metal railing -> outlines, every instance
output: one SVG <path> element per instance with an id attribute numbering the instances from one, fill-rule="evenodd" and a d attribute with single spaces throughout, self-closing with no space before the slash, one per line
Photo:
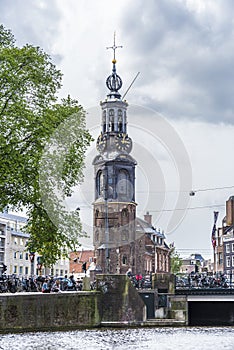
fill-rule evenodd
<path id="1" fill-rule="evenodd" d="M 215 291 L 224 292 L 222 293 L 227 293 L 227 291 L 232 291 L 234 294 L 234 276 L 230 275 L 226 276 L 225 274 L 216 273 L 218 274 L 206 273 L 192 273 L 188 274 L 179 274 L 175 275 L 175 289 L 176 293 L 180 292 L 185 293 L 189 291 L 197 291 L 197 293 L 201 292 L 211 293 Z"/>

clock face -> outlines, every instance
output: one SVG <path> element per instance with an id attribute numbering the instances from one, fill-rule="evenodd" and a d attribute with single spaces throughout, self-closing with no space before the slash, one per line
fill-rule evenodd
<path id="1" fill-rule="evenodd" d="M 122 134 L 118 134 L 115 139 L 115 144 L 118 151 L 125 151 L 129 153 L 131 151 L 132 147 L 132 141 L 130 137 L 128 137 L 128 135 L 124 133 L 120 133 Z"/>
<path id="2" fill-rule="evenodd" d="M 98 135 L 100 136 L 98 137 L 96 146 L 97 150 L 101 153 L 105 150 L 106 146 L 106 138 L 105 136 L 101 134 L 102 135 Z"/>

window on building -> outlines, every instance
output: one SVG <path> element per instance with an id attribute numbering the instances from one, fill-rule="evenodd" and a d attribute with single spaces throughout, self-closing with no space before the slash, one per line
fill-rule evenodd
<path id="1" fill-rule="evenodd" d="M 122 116 L 122 110 L 120 109 L 118 109 L 118 116 Z"/>
<path id="2" fill-rule="evenodd" d="M 106 111 L 103 111 L 103 117 L 102 121 L 103 125 L 103 132 L 106 132 Z"/>
<path id="3" fill-rule="evenodd" d="M 19 259 L 23 259 L 23 252 L 20 252 L 19 255 Z"/>
<path id="4" fill-rule="evenodd" d="M 5 239 L 0 237 L 0 248 L 4 248 L 5 246 Z M 0 233 L 1 233 L 1 232 L 0 231 Z"/>
<path id="5" fill-rule="evenodd" d="M 220 246 L 224 245 L 223 244 L 223 237 L 221 235 L 220 240 Z"/>
<path id="6" fill-rule="evenodd" d="M 99 171 L 97 175 L 96 181 L 97 181 L 96 185 L 97 187 L 97 191 L 98 195 L 102 195 L 101 194 L 103 190 L 103 176 L 102 171 Z"/>
<path id="7" fill-rule="evenodd" d="M 29 254 L 27 252 L 25 255 L 25 260 L 28 260 L 29 258 Z"/>
<path id="8" fill-rule="evenodd" d="M 25 267 L 25 275 L 28 275 L 29 273 L 29 268 L 27 267 Z"/>
<path id="9" fill-rule="evenodd" d="M 59 274 L 59 270 L 57 268 L 56 270 L 56 276 L 60 275 Z"/>
<path id="10" fill-rule="evenodd" d="M 19 269 L 19 274 L 23 274 L 23 266 L 20 266 Z"/>
<path id="11" fill-rule="evenodd" d="M 123 265 L 127 265 L 127 257 L 124 255 L 122 258 L 122 263 Z"/>
<path id="12" fill-rule="evenodd" d="M 229 255 L 228 257 L 227 255 L 226 260 L 226 266 L 229 267 L 230 267 L 231 260 Z"/>
<path id="13" fill-rule="evenodd" d="M 114 116 L 110 116 L 109 123 L 109 129 L 110 131 L 114 131 Z"/>
<path id="14" fill-rule="evenodd" d="M 118 188 L 118 192 L 121 194 L 127 194 L 129 185 L 129 175 L 127 171 L 125 170 L 120 170 L 118 178 L 118 185 L 117 183 Z"/>
<path id="15" fill-rule="evenodd" d="M 13 272 L 14 270 L 14 272 L 12 273 L 17 274 L 17 266 L 14 266 Z"/>
<path id="16" fill-rule="evenodd" d="M 118 130 L 119 132 L 123 132 L 123 120 L 122 116 L 119 116 L 118 119 Z"/>
<path id="17" fill-rule="evenodd" d="M 228 244 L 230 243 L 226 244 L 226 253 L 230 253 L 230 244 Z"/>
<path id="18" fill-rule="evenodd" d="M 60 272 L 60 276 L 63 276 L 63 270 L 61 268 Z"/>
<path id="19" fill-rule="evenodd" d="M 20 245 L 24 246 L 22 245 L 24 245 L 24 241 L 23 238 L 20 238 Z"/>
<path id="20" fill-rule="evenodd" d="M 14 244 L 16 244 L 17 246 L 18 242 L 18 238 L 16 237 L 14 237 Z"/>
<path id="21" fill-rule="evenodd" d="M 232 243 L 232 252 L 234 252 L 234 243 Z"/>
<path id="22" fill-rule="evenodd" d="M 232 265 L 234 268 L 234 255 L 232 255 Z"/>
<path id="23" fill-rule="evenodd" d="M 17 259 L 17 252 L 14 252 L 13 255 L 14 259 Z"/>
<path id="24" fill-rule="evenodd" d="M 222 265 L 223 263 L 223 254 L 221 253 L 219 253 L 218 257 L 218 261 L 219 265 Z"/>
<path id="25" fill-rule="evenodd" d="M 123 230 L 122 235 L 122 241 L 127 241 L 129 236 L 128 233 L 128 231 L 127 230 Z"/>
<path id="26" fill-rule="evenodd" d="M 98 242 L 99 240 L 99 233 L 98 229 L 95 233 L 95 241 Z"/>

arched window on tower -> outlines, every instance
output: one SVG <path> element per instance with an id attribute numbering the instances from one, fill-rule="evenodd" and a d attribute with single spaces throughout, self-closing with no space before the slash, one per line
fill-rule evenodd
<path id="1" fill-rule="evenodd" d="M 109 131 L 112 131 L 110 132 L 114 131 L 114 109 L 110 109 L 109 112 Z"/>
<path id="2" fill-rule="evenodd" d="M 106 132 L 106 110 L 104 110 L 103 113 L 102 122 L 103 128 L 103 132 Z"/>
<path id="3" fill-rule="evenodd" d="M 99 242 L 99 237 L 100 239 L 99 235 L 99 231 L 97 230 L 96 230 L 95 235 L 95 241 L 96 243 Z"/>
<path id="4" fill-rule="evenodd" d="M 96 182 L 96 187 L 97 195 L 98 197 L 102 195 L 103 193 L 103 176 L 102 171 L 100 171 L 97 173 Z"/>
<path id="5" fill-rule="evenodd" d="M 132 188 L 128 171 L 124 169 L 121 169 L 119 172 L 118 176 L 117 191 L 119 199 L 121 199 L 125 201 L 131 201 L 131 196 Z"/>
<path id="6" fill-rule="evenodd" d="M 126 117 L 127 119 L 126 115 L 126 111 L 124 111 L 123 125 L 123 131 L 125 134 L 127 129 L 126 128 L 126 119 L 127 121 Z"/>
<path id="7" fill-rule="evenodd" d="M 118 115 L 118 130 L 119 132 L 123 132 L 123 119 L 122 115 L 120 115 L 122 116 Z"/>
<path id="8" fill-rule="evenodd" d="M 129 213 L 127 208 L 124 208 L 121 212 L 121 226 L 125 226 L 126 225 L 129 223 Z"/>

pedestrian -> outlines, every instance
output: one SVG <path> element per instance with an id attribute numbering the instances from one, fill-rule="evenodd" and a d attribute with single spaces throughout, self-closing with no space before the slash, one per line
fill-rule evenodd
<path id="1" fill-rule="evenodd" d="M 56 280 L 52 287 L 51 291 L 54 292 L 61 292 L 60 284 L 60 280 L 58 279 L 56 279 Z"/>
<path id="2" fill-rule="evenodd" d="M 126 273 L 126 275 L 130 278 L 132 276 L 132 272 L 130 268 L 129 268 Z"/>
<path id="3" fill-rule="evenodd" d="M 45 279 L 42 285 L 42 293 L 50 293 L 50 287 L 49 289 L 48 279 Z"/>

